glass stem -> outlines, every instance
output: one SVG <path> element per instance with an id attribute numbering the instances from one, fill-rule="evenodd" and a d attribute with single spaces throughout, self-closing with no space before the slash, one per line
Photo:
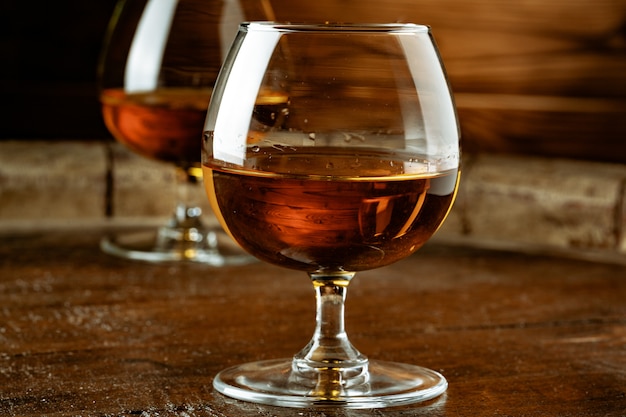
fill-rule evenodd
<path id="1" fill-rule="evenodd" d="M 193 188 L 196 188 L 199 181 L 202 181 L 195 174 L 194 167 L 188 167 L 176 166 L 177 194 L 177 201 L 172 222 L 174 227 L 187 228 L 198 228 L 202 227 L 202 223 L 201 219 L 202 211 L 200 207 L 194 203 L 195 194 L 197 194 Z"/>
<path id="2" fill-rule="evenodd" d="M 202 209 L 195 201 L 196 195 L 203 195 L 196 189 L 202 180 L 200 168 L 189 166 L 176 166 L 176 204 L 173 215 L 165 227 L 160 228 L 157 240 L 157 246 L 162 248 L 174 245 L 183 245 L 191 249 L 201 245 L 204 250 L 218 250 L 217 234 L 211 229 L 205 228 L 202 219 Z"/>
<path id="3" fill-rule="evenodd" d="M 304 349 L 294 356 L 292 378 L 292 382 L 304 385 L 310 385 L 312 390 L 318 395 L 326 397 L 335 397 L 344 393 L 346 389 L 365 384 L 368 377 L 367 368 L 368 360 L 350 343 L 345 328 L 344 312 L 347 287 L 354 273 L 343 272 L 332 274 L 322 274 L 316 273 L 310 274 L 316 293 L 316 326 L 312 339 Z"/>

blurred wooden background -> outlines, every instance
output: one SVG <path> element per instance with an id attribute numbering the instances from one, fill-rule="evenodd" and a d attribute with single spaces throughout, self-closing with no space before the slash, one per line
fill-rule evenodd
<path id="1" fill-rule="evenodd" d="M 412 22 L 430 25 L 440 48 L 457 102 L 465 151 L 526 154 L 626 163 L 626 0 L 374 0 L 268 0 L 274 19 L 294 21 Z M 110 137 L 101 120 L 95 84 L 97 58 L 106 26 L 116 0 L 44 2 L 40 1 L 4 0 L 0 7 L 2 65 L 0 69 L 0 91 L 3 103 L 0 139 L 101 139 Z M 260 2 L 245 0 L 247 7 L 258 9 Z"/>

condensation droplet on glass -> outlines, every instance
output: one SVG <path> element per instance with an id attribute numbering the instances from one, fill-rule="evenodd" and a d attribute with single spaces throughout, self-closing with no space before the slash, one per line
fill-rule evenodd
<path id="1" fill-rule="evenodd" d="M 363 142 L 365 141 L 365 137 L 362 135 L 357 133 L 347 132 L 343 132 L 344 140 L 344 141 L 348 143 L 352 141 L 353 139 Z"/>

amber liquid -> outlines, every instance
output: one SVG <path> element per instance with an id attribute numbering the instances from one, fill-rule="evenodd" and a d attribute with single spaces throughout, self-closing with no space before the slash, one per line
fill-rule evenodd
<path id="1" fill-rule="evenodd" d="M 105 124 L 116 139 L 134 151 L 147 157 L 177 164 L 181 166 L 191 166 L 200 162 L 203 127 L 212 89 L 197 89 L 171 88 L 142 93 L 127 93 L 120 89 L 110 89 L 102 91 L 101 100 Z"/>
<path id="2" fill-rule="evenodd" d="M 262 260 L 290 268 L 308 271 L 356 271 L 376 268 L 399 260 L 414 252 L 426 242 L 443 222 L 453 202 L 458 182 L 458 169 L 435 173 L 402 173 L 405 161 L 385 158 L 380 154 L 370 155 L 335 155 L 331 148 L 323 149 L 312 148 L 310 153 L 285 153 L 281 151 L 261 150 L 258 157 L 248 156 L 247 166 L 255 166 L 255 170 L 226 168 L 208 164 L 203 165 L 205 183 L 212 205 L 224 227 L 242 247 Z M 304 171 L 312 171 L 315 175 L 305 175 Z"/>

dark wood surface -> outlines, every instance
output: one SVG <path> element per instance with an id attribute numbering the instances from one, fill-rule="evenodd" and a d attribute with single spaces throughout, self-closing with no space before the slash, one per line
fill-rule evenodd
<path id="1" fill-rule="evenodd" d="M 313 289 L 304 274 L 259 263 L 242 267 L 218 269 L 196 265 L 151 265 L 112 258 L 98 251 L 98 230 L 0 236 L 0 415 L 9 416 L 411 416 L 626 416 L 626 266 L 430 244 L 408 259 L 388 267 L 358 274 L 348 293 L 347 326 L 353 343 L 371 358 L 415 363 L 443 372 L 450 384 L 445 396 L 425 404 L 380 410 L 297 410 L 250 404 L 226 398 L 212 390 L 212 376 L 225 366 L 253 360 L 290 356 L 307 343 L 313 329 Z"/>

